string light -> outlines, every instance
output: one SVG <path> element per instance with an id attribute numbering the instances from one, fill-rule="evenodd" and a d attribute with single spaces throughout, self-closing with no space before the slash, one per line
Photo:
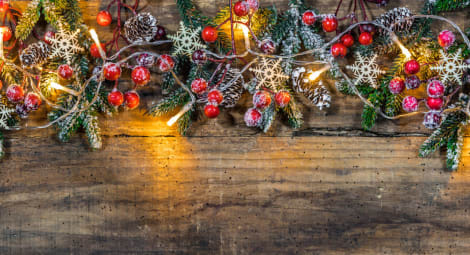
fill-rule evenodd
<path id="1" fill-rule="evenodd" d="M 95 30 L 96 29 L 90 29 L 89 32 L 96 45 L 98 48 L 100 55 L 103 60 L 106 59 L 106 55 L 104 51 L 101 46 L 101 44 L 99 40 L 98 36 Z"/>
<path id="2" fill-rule="evenodd" d="M 308 77 L 309 80 L 311 81 L 315 81 L 321 74 L 329 69 L 330 69 L 331 66 L 329 65 L 327 65 L 325 66 L 319 70 L 312 72 Z"/>
<path id="3" fill-rule="evenodd" d="M 189 102 L 175 115 L 171 118 L 170 119 L 167 123 L 167 124 L 169 127 L 173 126 L 176 121 L 184 114 L 192 108 L 192 102 Z"/>
<path id="4" fill-rule="evenodd" d="M 405 56 L 405 61 L 410 60 L 412 56 L 412 55 L 408 49 L 401 43 L 395 35 L 393 35 L 392 38 L 393 41 L 398 45 L 402 52 Z"/>
<path id="5" fill-rule="evenodd" d="M 4 46 L 3 48 L 4 43 L 3 41 L 4 27 L 0 27 L 0 58 L 3 59 L 4 57 L 4 48 L 3 50 Z"/>
<path id="6" fill-rule="evenodd" d="M 49 86 L 49 88 L 52 88 L 64 91 L 68 93 L 73 95 L 78 96 L 80 95 L 80 92 L 73 90 L 69 88 L 63 86 L 55 82 L 51 82 Z"/>

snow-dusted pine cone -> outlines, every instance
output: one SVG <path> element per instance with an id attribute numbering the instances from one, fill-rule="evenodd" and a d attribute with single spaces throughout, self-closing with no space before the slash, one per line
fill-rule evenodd
<path id="1" fill-rule="evenodd" d="M 229 86 L 227 86 L 227 83 L 231 81 L 235 76 L 239 74 L 240 70 L 238 69 L 230 68 L 224 78 L 223 82 L 219 85 L 219 89 L 222 93 L 224 98 L 220 106 L 227 108 L 230 108 L 235 106 L 241 97 L 244 90 L 243 84 L 244 82 L 242 77 L 239 78 L 235 81 Z M 220 75 L 219 78 L 220 80 Z"/>
<path id="2" fill-rule="evenodd" d="M 148 42 L 152 40 L 155 36 L 157 32 L 157 28 L 158 22 L 154 16 L 149 13 L 139 13 L 139 14 L 130 19 L 125 22 L 124 26 L 126 38 L 131 42 L 140 42 L 144 41 Z"/>
<path id="3" fill-rule="evenodd" d="M 293 86 L 296 92 L 301 93 L 307 98 L 309 99 L 309 101 L 321 110 L 323 110 L 323 108 L 328 108 L 330 107 L 331 99 L 330 93 L 328 89 L 323 85 L 322 81 L 320 81 L 315 89 L 312 88 L 309 83 L 305 83 L 299 82 L 292 84 L 295 86 Z"/>
<path id="4" fill-rule="evenodd" d="M 413 15 L 409 9 L 405 7 L 397 7 L 383 14 L 375 20 L 375 22 L 383 25 L 391 29 L 392 31 L 397 32 L 406 30 L 410 29 L 411 25 L 412 25 L 413 21 L 410 17 Z M 383 29 L 378 27 L 378 31 L 381 33 L 388 33 Z"/>
<path id="5" fill-rule="evenodd" d="M 50 52 L 50 48 L 49 47 L 46 43 L 42 42 L 39 42 L 31 44 L 26 48 L 24 49 L 20 55 L 20 60 L 23 66 L 28 67 L 29 67 L 43 63 L 48 57 Z"/>

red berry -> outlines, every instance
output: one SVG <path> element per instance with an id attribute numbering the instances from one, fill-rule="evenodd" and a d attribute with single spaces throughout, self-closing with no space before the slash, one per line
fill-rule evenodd
<path id="1" fill-rule="evenodd" d="M 351 47 L 354 43 L 354 39 L 352 35 L 350 34 L 346 34 L 342 36 L 340 40 L 343 45 L 347 47 Z"/>
<path id="2" fill-rule="evenodd" d="M 442 98 L 436 98 L 428 97 L 426 101 L 426 103 L 427 107 L 431 110 L 439 110 L 443 106 L 443 102 L 444 102 Z"/>
<path id="3" fill-rule="evenodd" d="M 3 83 L 0 79 L 0 91 L 3 87 Z"/>
<path id="4" fill-rule="evenodd" d="M 52 44 L 51 39 L 55 37 L 55 33 L 52 31 L 47 31 L 44 35 L 43 41 L 47 43 L 47 44 L 51 44 L 51 42 Z"/>
<path id="5" fill-rule="evenodd" d="M 426 128 L 433 129 L 439 127 L 441 120 L 441 113 L 438 111 L 430 111 L 425 114 L 423 124 Z"/>
<path id="6" fill-rule="evenodd" d="M 236 16 L 242 17 L 248 15 L 250 8 L 250 6 L 246 3 L 248 2 L 242 1 L 238 1 L 238 2 L 234 4 L 233 10 Z"/>
<path id="7" fill-rule="evenodd" d="M 26 106 L 27 111 L 34 111 L 38 109 L 42 102 L 42 101 L 39 95 L 31 92 L 26 95 L 24 102 L 25 108 Z"/>
<path id="8" fill-rule="evenodd" d="M 9 1 L 7 0 L 0 0 L 0 12 L 6 12 L 9 8 Z"/>
<path id="9" fill-rule="evenodd" d="M 101 57 L 100 53 L 99 48 L 96 43 L 93 43 L 90 48 L 90 53 L 93 57 L 98 58 L 100 58 Z M 101 47 L 104 52 L 106 52 L 105 45 L 104 43 L 101 43 Z"/>
<path id="10" fill-rule="evenodd" d="M 282 108 L 283 108 L 288 105 L 291 99 L 291 96 L 289 92 L 285 91 L 280 91 L 275 94 L 275 101 L 278 106 Z"/>
<path id="11" fill-rule="evenodd" d="M 6 94 L 9 101 L 15 103 L 22 101 L 24 98 L 24 91 L 22 87 L 18 85 L 14 84 L 12 85 L 10 85 L 7 89 Z"/>
<path id="12" fill-rule="evenodd" d="M 3 41 L 5 41 L 5 42 L 10 40 L 12 36 L 12 31 L 9 27 L 5 26 L 0 26 L 0 30 L 2 30 L 3 34 Z"/>
<path id="13" fill-rule="evenodd" d="M 408 74 L 415 74 L 419 72 L 420 70 L 420 65 L 418 61 L 414 60 L 410 60 L 405 63 L 405 73 Z"/>
<path id="14" fill-rule="evenodd" d="M 398 94 L 402 92 L 405 88 L 405 81 L 400 77 L 396 77 L 392 79 L 389 84 L 389 89 L 392 94 Z"/>
<path id="15" fill-rule="evenodd" d="M 246 0 L 246 2 L 247 2 L 249 6 L 251 11 L 254 12 L 256 12 L 257 11 L 259 7 L 259 3 L 258 0 Z"/>
<path id="16" fill-rule="evenodd" d="M 59 66 L 58 70 L 58 74 L 61 79 L 68 80 L 73 77 L 73 70 L 69 65 L 65 64 Z"/>
<path id="17" fill-rule="evenodd" d="M 403 100 L 402 105 L 403 109 L 408 112 L 414 112 L 418 110 L 418 100 L 413 96 L 406 96 Z"/>
<path id="18" fill-rule="evenodd" d="M 125 105 L 128 109 L 132 109 L 131 110 L 135 108 L 139 105 L 140 101 L 140 98 L 137 92 L 133 91 L 129 91 L 124 94 L 124 97 Z"/>
<path id="19" fill-rule="evenodd" d="M 107 98 L 109 103 L 110 104 L 114 106 L 121 106 L 124 101 L 124 96 L 122 92 L 116 89 L 114 89 L 108 94 Z"/>
<path id="20" fill-rule="evenodd" d="M 135 68 L 134 68 L 131 74 L 131 77 L 134 83 L 139 86 L 143 86 L 147 84 L 150 80 L 150 72 L 146 67 L 140 66 Z"/>
<path id="21" fill-rule="evenodd" d="M 219 107 L 212 104 L 207 104 L 204 108 L 204 112 L 207 117 L 210 118 L 216 118 L 220 113 Z"/>
<path id="22" fill-rule="evenodd" d="M 216 41 L 218 37 L 218 34 L 216 28 L 210 26 L 206 26 L 202 31 L 202 38 L 205 42 L 210 43 L 212 43 Z"/>
<path id="23" fill-rule="evenodd" d="M 99 12 L 96 18 L 98 25 L 103 26 L 108 26 L 110 25 L 112 21 L 112 17 L 110 13 L 107 11 L 104 10 Z"/>
<path id="24" fill-rule="evenodd" d="M 161 40 L 165 38 L 166 36 L 166 31 L 164 27 L 159 25 L 157 25 L 157 30 L 156 34 L 154 38 L 156 40 Z"/>
<path id="25" fill-rule="evenodd" d="M 443 84 L 438 80 L 434 80 L 430 81 L 427 87 L 427 93 L 429 97 L 440 97 L 444 95 L 445 88 Z"/>
<path id="26" fill-rule="evenodd" d="M 452 45 L 455 41 L 455 36 L 452 31 L 445 30 L 441 32 L 438 37 L 438 42 L 441 47 L 446 48 Z"/>
<path id="27" fill-rule="evenodd" d="M 331 48 L 331 54 L 335 57 L 344 57 L 347 53 L 347 47 L 345 46 L 341 43 L 335 43 Z"/>
<path id="28" fill-rule="evenodd" d="M 206 80 L 205 80 L 201 78 L 196 78 L 198 79 L 193 80 L 191 84 L 191 89 L 194 93 L 199 94 L 201 94 L 205 92 L 207 88 L 207 84 Z"/>
<path id="29" fill-rule="evenodd" d="M 175 65 L 175 63 L 171 56 L 167 55 L 162 55 L 158 58 L 157 62 L 157 66 L 158 64 L 160 70 L 163 72 L 167 72 L 173 69 Z"/>
<path id="30" fill-rule="evenodd" d="M 223 100 L 223 95 L 219 90 L 213 89 L 215 90 L 211 90 L 208 94 L 208 102 L 212 104 L 219 105 Z"/>
<path id="31" fill-rule="evenodd" d="M 271 95 L 269 92 L 263 90 L 255 93 L 253 97 L 253 104 L 254 104 L 256 108 L 261 109 L 261 110 L 269 106 L 271 103 L 272 102 Z"/>
<path id="32" fill-rule="evenodd" d="M 193 52 L 192 57 L 193 62 L 197 64 L 202 64 L 206 63 L 207 59 L 206 53 L 202 50 L 197 50 Z"/>
<path id="33" fill-rule="evenodd" d="M 118 79 L 121 75 L 121 69 L 117 64 L 113 63 L 107 63 L 104 67 L 104 75 L 107 80 L 114 81 Z"/>
<path id="34" fill-rule="evenodd" d="M 268 54 L 272 54 L 276 51 L 276 47 L 275 43 L 271 40 L 269 39 L 264 39 L 260 44 L 260 48 L 263 53 Z"/>
<path id="35" fill-rule="evenodd" d="M 155 61 L 155 57 L 151 55 L 146 53 L 143 53 L 139 55 L 136 60 L 139 66 L 150 67 L 154 65 Z"/>
<path id="36" fill-rule="evenodd" d="M 370 24 L 365 24 L 361 25 L 362 30 L 360 31 L 362 32 L 368 32 L 372 35 L 374 34 L 376 30 L 374 25 Z"/>
<path id="37" fill-rule="evenodd" d="M 252 127 L 259 126 L 262 122 L 262 115 L 260 111 L 258 109 L 254 108 L 249 108 L 251 109 L 248 109 L 244 116 L 244 120 L 246 124 L 248 127 Z"/>
<path id="38" fill-rule="evenodd" d="M 338 26 L 338 22 L 336 17 L 332 15 L 328 16 L 322 21 L 322 26 L 324 31 L 327 32 L 332 32 L 336 30 Z"/>
<path id="39" fill-rule="evenodd" d="M 373 42 L 373 38 L 371 34 L 372 33 L 366 32 L 362 32 L 360 35 L 358 40 L 360 44 L 365 45 L 369 45 Z"/>
<path id="40" fill-rule="evenodd" d="M 416 89 L 420 86 L 421 82 L 421 81 L 416 75 L 413 75 L 406 77 L 405 84 L 407 88 L 408 89 Z"/>
<path id="41" fill-rule="evenodd" d="M 303 17 L 302 15 L 302 20 L 305 25 L 310 26 L 314 24 L 316 20 L 314 12 L 309 10 L 309 11 L 304 12 Z"/>

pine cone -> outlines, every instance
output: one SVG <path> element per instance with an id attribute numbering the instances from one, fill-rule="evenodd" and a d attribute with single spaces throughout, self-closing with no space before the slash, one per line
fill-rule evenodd
<path id="1" fill-rule="evenodd" d="M 157 27 L 158 22 L 156 18 L 149 13 L 141 13 L 126 21 L 124 25 L 125 34 L 127 39 L 131 42 L 148 42 L 154 39 L 158 30 Z"/>
<path id="2" fill-rule="evenodd" d="M 25 49 L 24 49 L 20 55 L 20 60 L 23 66 L 28 67 L 29 67 L 43 63 L 48 57 L 50 50 L 49 46 L 46 43 L 42 42 L 38 42 L 36 43 L 31 44 Z"/>
<path id="3" fill-rule="evenodd" d="M 375 20 L 375 22 L 381 24 L 395 32 L 398 32 L 410 29 L 413 21 L 410 17 L 413 15 L 409 9 L 405 7 L 399 7 L 391 10 L 383 14 Z M 379 33 L 385 34 L 387 31 L 379 27 L 378 29 Z"/>
<path id="4" fill-rule="evenodd" d="M 235 106 L 241 97 L 244 90 L 243 83 L 244 83 L 243 78 L 244 77 L 241 77 L 235 81 L 229 86 L 227 86 L 227 83 L 231 81 L 235 76 L 239 74 L 240 70 L 238 69 L 234 69 L 230 68 L 227 72 L 222 83 L 219 85 L 219 89 L 222 93 L 224 98 L 220 106 L 227 108 L 231 108 Z M 220 76 L 223 74 L 219 75 L 219 79 L 220 81 Z"/>
<path id="5" fill-rule="evenodd" d="M 298 83 L 294 83 L 294 87 L 295 91 L 301 93 L 306 97 L 308 98 L 310 102 L 316 106 L 321 110 L 323 110 L 323 108 L 329 108 L 330 106 L 331 98 L 330 93 L 326 87 L 322 84 L 322 81 L 320 81 L 317 87 L 314 89 L 311 88 L 308 83 L 302 86 L 300 82 Z"/>

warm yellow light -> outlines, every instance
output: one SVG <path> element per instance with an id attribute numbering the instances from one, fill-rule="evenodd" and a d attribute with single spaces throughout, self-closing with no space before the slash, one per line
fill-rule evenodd
<path id="1" fill-rule="evenodd" d="M 175 115 L 171 118 L 170 119 L 167 123 L 168 126 L 173 126 L 180 117 L 184 114 L 191 109 L 193 103 L 189 102 Z"/>
<path id="2" fill-rule="evenodd" d="M 411 60 L 412 55 L 408 49 L 400 42 L 396 36 L 393 36 L 392 38 L 394 42 L 398 45 L 402 52 L 405 56 L 405 61 L 409 60 L 410 58 Z"/>
<path id="3" fill-rule="evenodd" d="M 98 47 L 101 58 L 104 59 L 106 58 L 106 55 L 104 51 L 101 46 L 101 44 L 99 40 L 98 36 L 95 30 L 94 29 L 90 29 L 89 32 L 97 47 Z"/>
<path id="4" fill-rule="evenodd" d="M 244 35 L 245 47 L 247 50 L 250 49 L 249 31 L 249 29 L 244 25 L 242 25 L 242 30 Z"/>
<path id="5" fill-rule="evenodd" d="M 4 27 L 0 27 L 0 58 L 2 58 L 3 60 L 4 56 L 3 43 L 3 39 Z"/>
<path id="6" fill-rule="evenodd" d="M 64 91 L 70 94 L 77 96 L 81 95 L 80 94 L 79 92 L 63 86 L 55 82 L 51 82 L 49 86 L 49 88 L 52 88 Z"/>
<path id="7" fill-rule="evenodd" d="M 312 72 L 308 77 L 309 80 L 312 81 L 316 80 L 323 72 L 327 71 L 330 67 L 329 65 L 328 65 L 324 67 L 319 70 Z"/>

